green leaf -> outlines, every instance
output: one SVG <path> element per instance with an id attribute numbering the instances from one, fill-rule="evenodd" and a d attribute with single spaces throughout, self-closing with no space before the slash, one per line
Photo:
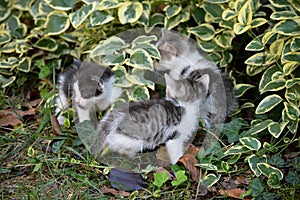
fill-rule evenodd
<path id="1" fill-rule="evenodd" d="M 160 173 L 154 173 L 154 180 L 153 185 L 157 186 L 159 188 L 166 182 L 169 180 L 169 177 L 166 171 L 164 171 Z"/>
<path id="2" fill-rule="evenodd" d="M 242 126 L 242 122 L 237 118 L 234 118 L 233 120 L 228 123 L 226 123 L 223 125 L 222 132 L 223 133 L 227 136 L 228 140 L 229 143 L 233 143 L 239 140 L 240 137 L 239 132 Z"/>
<path id="3" fill-rule="evenodd" d="M 154 90 L 154 86 L 155 87 L 153 82 L 145 79 L 144 76 L 144 72 L 146 72 L 142 69 L 140 69 L 134 68 L 133 70 L 132 68 L 131 74 L 126 76 L 126 79 L 133 83 L 137 85 L 145 85 L 149 88 L 153 90 Z"/>
<path id="4" fill-rule="evenodd" d="M 222 21 L 222 14 L 224 10 L 224 8 L 221 4 L 205 3 L 203 8 L 206 12 L 206 18 L 208 14 L 209 16 L 210 14 L 211 19 L 210 20 L 206 19 L 207 22 L 213 22 L 218 23 Z"/>
<path id="5" fill-rule="evenodd" d="M 61 149 L 61 148 L 63 145 L 65 141 L 63 140 L 59 140 L 61 141 L 54 142 L 52 145 L 52 152 L 56 153 L 56 154 L 60 153 Z"/>
<path id="6" fill-rule="evenodd" d="M 204 177 L 203 181 L 203 185 L 206 187 L 210 187 L 216 183 L 217 183 L 221 176 L 219 174 L 218 178 L 215 174 L 208 174 Z"/>
<path id="7" fill-rule="evenodd" d="M 285 8 L 285 7 L 290 5 L 290 2 L 287 0 L 270 0 L 270 3 L 274 6 L 280 8 Z"/>
<path id="8" fill-rule="evenodd" d="M 18 68 L 19 70 L 24 72 L 28 72 L 30 71 L 31 63 L 31 58 L 27 57 L 23 57 L 25 58 L 22 58 L 20 62 L 18 64 Z"/>
<path id="9" fill-rule="evenodd" d="M 155 35 L 151 35 L 147 36 L 145 35 L 141 35 L 137 37 L 132 41 L 132 44 L 136 45 L 139 44 L 143 43 L 147 43 L 147 44 L 153 41 L 157 41 L 157 37 Z"/>
<path id="10" fill-rule="evenodd" d="M 0 45 L 7 43 L 11 40 L 11 38 L 10 31 L 6 30 L 0 30 Z"/>
<path id="11" fill-rule="evenodd" d="M 268 130 L 273 137 L 278 138 L 279 138 L 280 135 L 288 123 L 289 122 L 282 122 L 280 123 L 276 122 L 272 122 L 270 125 L 269 123 Z"/>
<path id="12" fill-rule="evenodd" d="M 299 108 L 296 106 L 290 103 L 286 102 L 284 102 L 284 106 L 288 117 L 292 120 L 296 121 L 298 118 L 300 114 Z"/>
<path id="13" fill-rule="evenodd" d="M 273 31 L 280 34 L 290 36 L 294 36 L 299 35 L 300 29 L 300 19 L 296 19 L 292 20 L 288 19 L 288 20 L 281 21 L 278 23 L 273 27 Z"/>
<path id="14" fill-rule="evenodd" d="M 300 184 L 300 175 L 296 172 L 298 171 L 290 170 L 289 170 L 287 175 L 285 176 L 285 180 L 289 183 L 294 187 L 295 187 Z"/>
<path id="15" fill-rule="evenodd" d="M 45 34 L 49 36 L 50 35 L 56 35 L 60 34 L 64 32 L 69 28 L 70 22 L 68 18 L 68 14 L 63 11 L 54 11 L 49 14 L 45 23 L 46 31 L 45 29 Z"/>
<path id="16" fill-rule="evenodd" d="M 274 65 L 270 67 L 264 72 L 264 73 L 261 78 L 259 85 L 259 91 L 263 90 L 266 86 L 266 85 L 272 81 L 272 75 L 276 73 L 276 72 L 280 72 L 281 70 L 281 69 L 278 65 Z"/>
<path id="17" fill-rule="evenodd" d="M 295 12 L 291 11 L 281 11 L 279 12 L 273 12 L 270 17 L 271 19 L 275 20 L 279 20 L 292 19 L 297 17 L 297 14 Z"/>
<path id="18" fill-rule="evenodd" d="M 181 171 L 177 171 L 175 175 L 176 176 L 176 180 L 174 180 L 171 182 L 172 186 L 178 186 L 187 181 L 188 179 L 188 178 L 185 173 L 185 170 L 179 170 Z"/>
<path id="19" fill-rule="evenodd" d="M 251 29 L 256 28 L 263 25 L 264 24 L 268 22 L 268 20 L 264 18 L 257 18 L 253 19 L 251 23 L 251 28 L 253 28 Z"/>
<path id="20" fill-rule="evenodd" d="M 102 0 L 98 6 L 99 10 L 106 10 L 119 7 L 121 4 L 118 0 Z"/>
<path id="21" fill-rule="evenodd" d="M 233 31 L 231 30 L 227 30 L 229 31 L 223 31 L 222 34 L 217 35 L 216 38 L 216 42 L 220 47 L 225 48 L 230 48 L 232 44 L 232 40 L 234 39 L 235 35 Z"/>
<path id="22" fill-rule="evenodd" d="M 131 101 L 138 101 L 148 99 L 150 98 L 150 95 L 148 90 L 147 87 L 143 86 L 136 86 L 132 88 L 128 91 L 126 91 L 127 93 L 128 99 Z"/>
<path id="23" fill-rule="evenodd" d="M 286 81 L 286 87 L 289 88 L 293 87 L 295 84 L 300 84 L 300 78 L 293 78 Z"/>
<path id="24" fill-rule="evenodd" d="M 275 166 L 279 167 L 283 167 L 285 164 L 285 160 L 277 154 L 272 155 L 268 160 L 268 163 Z"/>
<path id="25" fill-rule="evenodd" d="M 207 52 L 214 52 L 215 50 L 218 46 L 215 40 L 215 39 L 208 41 L 206 41 L 196 40 L 198 41 L 198 45 L 199 45 L 201 49 Z"/>
<path id="26" fill-rule="evenodd" d="M 69 14 L 69 18 L 73 27 L 76 29 L 80 26 L 89 15 L 95 10 L 97 3 L 95 2 L 92 3 L 85 6 L 83 6 L 79 9 Z"/>
<path id="27" fill-rule="evenodd" d="M 272 91 L 278 91 L 284 88 L 285 88 L 286 82 L 287 81 L 283 78 L 281 79 L 279 79 L 273 80 L 267 83 L 264 88 L 263 88 L 259 91 L 261 94 L 265 92 Z"/>
<path id="28" fill-rule="evenodd" d="M 68 10 L 72 9 L 75 3 L 75 0 L 45 0 L 45 2 L 53 8 L 57 10 Z"/>
<path id="29" fill-rule="evenodd" d="M 286 75 L 290 75 L 296 68 L 297 70 L 298 65 L 297 63 L 287 62 L 289 63 L 285 63 L 282 70 L 284 71 L 282 72 Z M 287 86 L 289 89 L 288 85 Z"/>
<path id="30" fill-rule="evenodd" d="M 232 10 L 228 9 L 227 9 L 223 11 L 222 15 L 222 19 L 226 21 L 233 19 L 236 15 L 236 12 Z"/>
<path id="31" fill-rule="evenodd" d="M 126 1 L 119 7 L 118 12 L 118 16 L 121 23 L 121 24 L 132 23 L 137 21 L 141 16 L 143 11 L 143 7 L 141 3 L 139 2 L 132 2 Z"/>
<path id="32" fill-rule="evenodd" d="M 188 29 L 188 32 L 194 34 L 199 38 L 204 41 L 208 41 L 212 39 L 213 39 L 213 38 L 215 34 L 215 30 L 213 26 L 209 24 L 202 24 L 196 27 L 192 27 Z"/>
<path id="33" fill-rule="evenodd" d="M 300 37 L 293 37 L 292 41 L 290 45 L 291 52 L 292 51 L 294 51 L 295 52 L 300 50 Z"/>
<path id="34" fill-rule="evenodd" d="M 246 2 L 241 8 L 238 12 L 238 22 L 241 24 L 247 26 L 245 25 L 250 25 L 252 21 L 252 15 L 251 0 L 247 0 Z"/>
<path id="35" fill-rule="evenodd" d="M 269 177 L 271 173 L 275 173 L 278 177 L 279 181 L 280 180 L 283 178 L 283 174 L 280 170 L 275 167 L 272 166 L 267 163 L 258 163 L 257 166 L 261 173 L 267 177 Z"/>
<path id="36" fill-rule="evenodd" d="M 153 62 L 148 52 L 142 49 L 135 49 L 130 56 L 130 58 L 128 62 L 126 64 L 135 68 L 144 69 L 153 71 L 154 70 L 153 66 Z"/>
<path id="37" fill-rule="evenodd" d="M 155 45 L 148 43 L 140 43 L 142 44 L 138 44 L 133 46 L 133 50 L 142 49 L 147 51 L 151 57 L 158 59 L 162 58 L 161 57 L 160 53 Z"/>
<path id="38" fill-rule="evenodd" d="M 104 55 L 112 55 L 116 52 L 125 47 L 125 43 L 122 39 L 118 37 L 113 36 L 109 38 L 108 39 L 101 42 L 95 48 L 91 50 L 90 55 L 92 58 L 97 56 Z"/>
<path id="39" fill-rule="evenodd" d="M 239 35 L 243 33 L 244 33 L 251 28 L 251 25 L 244 25 L 240 23 L 235 23 L 233 29 L 235 33 L 235 34 Z"/>
<path id="40" fill-rule="evenodd" d="M 30 157 L 34 157 L 35 151 L 33 147 L 31 146 L 30 146 L 27 151 L 27 155 Z"/>
<path id="41" fill-rule="evenodd" d="M 265 186 L 261 180 L 259 179 L 261 178 L 254 178 L 254 179 L 250 181 L 248 189 L 251 190 L 251 196 L 255 198 L 255 197 L 259 197 L 263 192 L 265 190 Z"/>
<path id="42" fill-rule="evenodd" d="M 128 81 L 126 77 L 128 76 L 127 73 L 126 68 L 123 66 L 116 65 L 114 68 L 111 69 L 113 70 L 115 77 L 115 85 L 121 87 L 131 87 L 133 84 L 132 83 Z"/>
<path id="43" fill-rule="evenodd" d="M 263 46 L 262 39 L 263 35 L 260 35 L 255 38 L 246 46 L 245 50 L 250 51 L 259 51 L 264 49 L 264 44 Z"/>
<path id="44" fill-rule="evenodd" d="M 246 153 L 250 151 L 247 147 L 240 145 L 236 145 L 232 147 L 226 151 L 225 152 L 224 154 L 227 155 L 233 155 Z"/>
<path id="45" fill-rule="evenodd" d="M 16 79 L 16 77 L 14 76 L 10 76 L 8 79 L 3 76 L 0 74 L 0 79 L 1 87 L 4 88 L 13 83 Z"/>
<path id="46" fill-rule="evenodd" d="M 239 141 L 246 147 L 251 150 L 255 150 L 258 151 L 260 149 L 261 145 L 260 141 L 257 139 L 253 137 L 242 137 L 244 138 L 240 138 Z"/>
<path id="47" fill-rule="evenodd" d="M 164 18 L 165 18 L 163 14 L 159 13 L 154 13 L 151 17 L 149 21 L 149 27 L 153 27 L 159 25 L 163 25 L 164 23 Z M 148 31 L 152 30 L 149 28 L 148 28 L 147 27 Z"/>
<path id="48" fill-rule="evenodd" d="M 244 93 L 248 90 L 255 87 L 255 86 L 248 84 L 236 84 L 234 87 L 235 93 L 236 91 L 236 96 L 239 97 L 243 96 Z"/>
<path id="49" fill-rule="evenodd" d="M 36 172 L 42 167 L 42 163 L 37 163 L 34 168 L 32 172 Z"/>
<path id="50" fill-rule="evenodd" d="M 256 134 L 263 131 L 264 130 L 269 126 L 269 123 L 270 125 L 273 121 L 269 119 L 263 121 L 259 123 L 258 123 L 251 127 L 253 128 L 249 129 L 249 133 L 253 135 L 254 134 Z"/>
<path id="51" fill-rule="evenodd" d="M 48 51 L 53 51 L 57 50 L 58 46 L 55 40 L 51 38 L 47 37 L 42 37 L 44 38 L 39 39 L 33 46 L 40 49 Z"/>
<path id="52" fill-rule="evenodd" d="M 173 17 L 169 18 L 164 18 L 164 26 L 169 30 L 170 30 L 177 26 L 181 23 L 185 22 L 189 20 L 190 16 L 189 10 L 185 9 L 183 10 L 177 15 Z"/>
<path id="53" fill-rule="evenodd" d="M 248 163 L 250 167 L 250 168 L 254 174 L 255 175 L 258 177 L 259 177 L 261 173 L 258 168 L 257 165 L 259 163 L 265 163 L 267 162 L 267 158 L 268 157 L 264 156 L 259 157 L 254 154 L 250 155 L 247 159 Z"/>
<path id="54" fill-rule="evenodd" d="M 167 18 L 170 18 L 178 14 L 179 14 L 179 13 L 182 9 L 182 7 L 178 5 L 174 4 L 175 5 L 169 5 L 167 6 L 163 9 L 166 13 Z"/>
<path id="55" fill-rule="evenodd" d="M 271 172 L 268 178 L 267 183 L 271 188 L 280 188 L 280 181 L 278 176 L 275 172 Z"/>
<path id="56" fill-rule="evenodd" d="M 289 52 L 284 54 L 282 60 L 283 58 L 283 62 L 295 62 L 300 63 L 300 52 Z"/>
<path id="57" fill-rule="evenodd" d="M 93 12 L 91 16 L 90 14 L 90 19 L 92 27 L 93 26 L 97 26 L 105 24 L 115 19 L 114 18 L 114 17 L 109 14 L 108 12 L 104 11 L 99 11 L 97 10 Z"/>
<path id="58" fill-rule="evenodd" d="M 267 52 L 260 52 L 258 53 L 257 53 L 248 58 L 245 62 L 245 64 L 256 66 L 262 66 L 269 65 L 275 62 L 274 56 Z"/>
<path id="59" fill-rule="evenodd" d="M 275 94 L 271 95 L 270 95 L 264 98 L 259 104 L 256 109 L 255 113 L 258 114 L 263 114 L 270 111 L 271 110 L 282 101 L 282 99 L 279 95 Z"/>
<path id="60" fill-rule="evenodd" d="M 89 149 L 90 145 L 92 141 L 90 141 L 94 138 L 95 132 L 96 130 L 94 125 L 91 121 L 87 120 L 84 121 L 79 123 L 78 122 L 75 126 L 75 128 L 80 139 L 87 149 Z"/>

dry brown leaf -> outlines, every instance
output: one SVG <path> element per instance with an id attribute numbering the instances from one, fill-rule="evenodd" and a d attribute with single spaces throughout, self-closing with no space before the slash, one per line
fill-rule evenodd
<path id="1" fill-rule="evenodd" d="M 245 194 L 245 190 L 239 188 L 235 188 L 233 189 L 221 190 L 219 191 L 220 195 L 226 196 L 238 199 L 244 199 L 240 197 L 242 194 Z"/>
<path id="2" fill-rule="evenodd" d="M 186 154 L 190 154 L 196 157 L 199 151 L 200 151 L 200 147 L 198 147 L 192 144 L 189 144 L 187 151 L 186 149 Z"/>
<path id="3" fill-rule="evenodd" d="M 32 101 L 23 102 L 22 105 L 23 106 L 28 108 L 32 108 L 36 107 L 41 103 L 42 99 L 41 98 L 37 98 L 39 99 L 36 99 Z"/>
<path id="4" fill-rule="evenodd" d="M 196 159 L 194 155 L 190 154 L 186 154 L 184 155 L 180 158 L 178 162 L 182 163 L 189 172 L 193 180 L 198 182 L 199 181 L 200 169 L 196 166 L 194 165 L 198 164 L 198 160 Z"/>
<path id="5" fill-rule="evenodd" d="M 36 109 L 34 108 L 32 108 L 26 111 L 19 110 L 15 109 L 10 109 L 0 110 L 0 126 L 10 126 L 8 125 L 14 126 L 18 125 L 22 123 L 20 119 L 22 117 L 29 115 L 35 115 Z"/>
<path id="6" fill-rule="evenodd" d="M 56 116 L 54 115 L 56 114 L 52 114 L 51 116 L 53 125 L 53 130 L 57 133 L 59 134 L 62 133 L 59 122 L 58 121 Z"/>
<path id="7" fill-rule="evenodd" d="M 119 196 L 117 197 L 121 196 L 128 197 L 130 196 L 130 193 L 129 192 L 117 190 L 112 188 L 108 188 L 105 186 L 104 186 L 100 188 L 100 191 L 104 194 L 111 194 L 115 196 Z"/>
<path id="8" fill-rule="evenodd" d="M 248 185 L 250 183 L 251 179 L 252 178 L 248 178 L 244 176 L 239 176 L 235 178 L 234 183 L 237 185 Z"/>

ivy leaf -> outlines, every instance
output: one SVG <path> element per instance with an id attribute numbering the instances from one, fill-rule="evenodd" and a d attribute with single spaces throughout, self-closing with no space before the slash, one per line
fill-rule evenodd
<path id="1" fill-rule="evenodd" d="M 252 21 L 252 17 L 253 13 L 252 15 L 251 1 L 247 0 L 246 2 L 241 8 L 238 12 L 238 22 L 243 25 L 250 25 Z"/>
<path id="2" fill-rule="evenodd" d="M 267 183 L 271 188 L 280 188 L 280 181 L 278 176 L 275 172 L 271 172 L 268 178 Z"/>
<path id="3" fill-rule="evenodd" d="M 51 38 L 47 37 L 44 37 L 40 39 L 34 44 L 34 47 L 44 50 L 49 51 L 53 51 L 57 50 L 58 46 L 55 40 Z"/>
<path id="4" fill-rule="evenodd" d="M 218 176 L 218 177 L 214 174 L 208 174 L 204 177 L 203 181 L 203 185 L 206 187 L 210 187 L 216 183 L 220 179 L 221 175 Z"/>
<path id="5" fill-rule="evenodd" d="M 270 82 L 272 81 L 272 75 L 276 73 L 276 72 L 280 72 L 281 71 L 279 66 L 278 65 L 274 65 L 270 67 L 263 73 L 263 74 L 260 81 L 259 86 L 259 91 L 263 90 L 266 85 Z"/>
<path id="6" fill-rule="evenodd" d="M 129 91 L 125 91 L 127 92 L 127 95 L 130 101 L 137 101 L 147 99 L 151 98 L 150 97 L 150 95 L 148 90 L 147 87 L 143 86 L 136 86 L 132 88 L 131 87 Z"/>
<path id="7" fill-rule="evenodd" d="M 105 11 L 101 11 L 95 10 L 97 11 L 94 11 L 90 17 L 91 25 L 93 26 L 97 26 L 105 24 L 115 19 L 114 18 L 114 17 L 110 15 L 110 14 Z"/>
<path id="8" fill-rule="evenodd" d="M 175 175 L 176 176 L 176 180 L 174 180 L 171 182 L 172 186 L 178 186 L 187 181 L 188 179 L 188 177 L 186 175 L 184 170 L 179 170 L 181 171 L 177 171 Z"/>
<path id="9" fill-rule="evenodd" d="M 223 153 L 226 155 L 231 155 L 242 154 L 250 151 L 247 147 L 240 145 L 236 145 L 232 147 Z"/>
<path id="10" fill-rule="evenodd" d="M 254 178 L 254 179 L 250 181 L 249 186 L 250 191 L 251 189 L 251 194 L 253 197 L 257 197 L 261 195 L 265 188 L 265 186 L 261 180 L 259 179 L 261 178 Z"/>
<path id="11" fill-rule="evenodd" d="M 154 173 L 154 180 L 153 184 L 159 188 L 166 182 L 169 180 L 169 177 L 166 171 L 164 171 L 160 173 Z"/>
<path id="12" fill-rule="evenodd" d="M 289 183 L 294 187 L 295 187 L 295 186 L 300 184 L 300 177 L 299 179 L 300 175 L 296 172 L 298 171 L 291 170 L 289 170 L 288 174 L 285 176 L 285 180 Z"/>
<path id="13" fill-rule="evenodd" d="M 242 126 L 242 122 L 237 118 L 234 118 L 233 120 L 228 123 L 226 123 L 223 125 L 222 132 L 227 136 L 229 144 L 230 143 L 232 143 L 238 141 L 240 137 L 239 132 Z"/>
<path id="14" fill-rule="evenodd" d="M 179 13 L 182 9 L 182 7 L 175 4 L 173 5 L 169 5 L 167 6 L 163 9 L 166 13 L 167 18 L 170 18 L 178 14 L 179 14 Z"/>
<path id="15" fill-rule="evenodd" d="M 269 123 L 270 125 L 273 121 L 269 119 L 268 119 L 266 120 L 265 120 L 261 122 L 256 124 L 250 129 L 248 131 L 251 135 L 256 134 L 263 131 L 264 130 L 269 126 Z"/>
<path id="16" fill-rule="evenodd" d="M 125 42 L 121 38 L 113 36 L 103 41 L 99 44 L 93 49 L 92 49 L 90 53 L 91 57 L 96 57 L 102 55 L 112 55 L 117 51 L 121 49 L 125 46 Z"/>
<path id="17" fill-rule="evenodd" d="M 260 141 L 257 139 L 253 137 L 242 137 L 244 138 L 240 138 L 239 141 L 246 147 L 251 150 L 255 150 L 258 151 L 260 149 L 261 145 Z"/>
<path id="18" fill-rule="evenodd" d="M 264 49 L 264 44 L 263 46 L 262 39 L 263 35 L 264 34 L 260 35 L 253 39 L 245 48 L 245 50 L 250 51 L 259 51 Z"/>
<path id="19" fill-rule="evenodd" d="M 135 68 L 144 69 L 153 71 L 154 70 L 153 66 L 153 62 L 149 54 L 146 50 L 140 49 L 135 49 L 130 56 L 130 58 L 128 62 L 126 64 Z"/>
<path id="20" fill-rule="evenodd" d="M 257 166 L 261 173 L 265 175 L 267 177 L 269 177 L 271 173 L 275 173 L 278 177 L 279 181 L 280 180 L 283 178 L 283 174 L 280 170 L 275 167 L 272 166 L 267 163 L 258 163 Z"/>
<path id="21" fill-rule="evenodd" d="M 21 71 L 25 72 L 29 72 L 31 67 L 31 58 L 27 57 L 23 57 L 25 58 L 22 58 L 20 62 L 18 64 L 18 69 Z"/>
<path id="22" fill-rule="evenodd" d="M 296 19 L 292 20 L 293 19 L 286 19 L 288 20 L 284 20 L 278 23 L 273 27 L 273 31 L 280 34 L 290 36 L 295 36 L 299 34 L 300 28 L 299 23 L 300 25 L 300 19 Z"/>
<path id="23" fill-rule="evenodd" d="M 13 83 L 16 79 L 16 77 L 15 76 L 11 76 L 8 78 L 6 78 L 0 74 L 0 83 L 2 84 L 1 87 L 4 88 Z"/>
<path id="24" fill-rule="evenodd" d="M 66 10 L 64 11 L 72 9 L 75 3 L 75 0 L 45 0 L 45 2 L 53 8 L 57 10 Z"/>
<path id="25" fill-rule="evenodd" d="M 94 2 L 85 6 L 83 6 L 79 9 L 69 14 L 69 18 L 73 27 L 76 29 L 80 26 L 83 22 L 94 10 L 97 4 L 98 3 Z"/>
<path id="26" fill-rule="evenodd" d="M 6 30 L 0 30 L 0 45 L 7 43 L 11 40 L 11 38 L 10 31 Z"/>
<path id="27" fill-rule="evenodd" d="M 264 98 L 259 104 L 256 109 L 255 113 L 258 114 L 263 114 L 271 110 L 282 101 L 282 99 L 279 95 L 275 94 L 271 94 L 273 95 L 270 95 Z"/>
<path id="28" fill-rule="evenodd" d="M 134 45 L 133 50 L 140 49 L 146 50 L 149 54 L 152 57 L 156 59 L 160 59 L 161 57 L 160 53 L 156 47 L 155 46 L 155 45 L 148 43 L 142 43 L 140 44 Z"/>
<path id="29" fill-rule="evenodd" d="M 259 91 L 261 94 L 269 91 L 278 91 L 284 88 L 285 88 L 286 84 L 286 79 L 282 78 L 280 79 L 273 80 L 269 82 Z"/>
<path id="30" fill-rule="evenodd" d="M 202 24 L 196 27 L 192 27 L 188 29 L 188 32 L 194 34 L 199 38 L 204 41 L 208 41 L 212 39 L 213 39 L 213 38 L 215 34 L 215 30 L 213 26 L 209 24 Z"/>
<path id="31" fill-rule="evenodd" d="M 278 138 L 279 138 L 280 135 L 288 123 L 288 122 L 285 121 L 280 123 L 276 122 L 273 122 L 269 124 L 268 129 L 268 130 L 273 137 Z"/>
<path id="32" fill-rule="evenodd" d="M 132 2 L 126 1 L 119 7 L 118 12 L 118 16 L 121 23 L 121 24 L 132 23 L 137 21 L 141 16 L 143 11 L 143 7 L 141 3 L 139 2 Z"/>
<path id="33" fill-rule="evenodd" d="M 250 155 L 247 159 L 247 160 L 251 170 L 257 177 L 260 176 L 261 172 L 259 170 L 257 166 L 258 163 L 265 163 L 267 162 L 267 158 L 268 157 L 264 156 L 259 157 L 254 154 Z"/>
<path id="34" fill-rule="evenodd" d="M 48 35 L 56 35 L 60 34 L 64 32 L 69 28 L 70 22 L 68 18 L 68 14 L 63 11 L 54 11 L 49 14 L 45 23 L 46 31 L 45 29 L 45 34 Z"/>
<path id="35" fill-rule="evenodd" d="M 290 103 L 286 102 L 284 102 L 284 106 L 287 114 L 290 119 L 296 121 L 300 114 L 299 108 L 296 106 Z"/>
<path id="36" fill-rule="evenodd" d="M 255 86 L 248 84 L 236 84 L 234 87 L 234 88 L 236 92 L 236 96 L 239 97 L 243 96 L 244 93 L 248 90 L 255 87 Z"/>

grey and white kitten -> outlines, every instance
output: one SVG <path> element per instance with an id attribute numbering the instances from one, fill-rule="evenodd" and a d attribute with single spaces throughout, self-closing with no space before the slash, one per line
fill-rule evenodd
<path id="1" fill-rule="evenodd" d="M 155 69 L 159 71 L 168 71 L 170 76 L 177 80 L 188 78 L 196 80 L 204 74 L 208 74 L 210 76 L 209 95 L 203 106 L 200 109 L 200 118 L 204 119 L 208 129 L 219 123 L 222 123 L 226 117 L 235 109 L 237 102 L 234 93 L 233 85 L 232 81 L 228 79 L 225 73 L 221 73 L 216 65 L 212 62 L 208 61 L 206 54 L 202 52 L 192 39 L 185 38 L 174 32 L 162 29 L 162 34 L 156 45 L 161 54 L 162 58 L 155 66 Z"/>
<path id="2" fill-rule="evenodd" d="M 103 119 L 99 122 L 97 130 L 94 135 L 89 138 L 85 141 L 89 150 L 95 157 L 102 156 L 107 149 L 123 154 L 126 154 L 131 157 L 140 152 L 147 150 L 152 150 L 160 145 L 165 144 L 169 158 L 171 163 L 175 164 L 184 153 L 184 143 L 191 139 L 198 126 L 199 118 L 199 107 L 206 99 L 208 92 L 208 87 L 210 79 L 208 75 L 204 75 L 197 80 L 183 79 L 178 81 L 173 79 L 167 74 L 165 74 L 166 84 L 166 99 L 154 99 L 128 103 L 115 109 L 103 117 Z"/>
<path id="3" fill-rule="evenodd" d="M 66 69 L 60 74 L 59 79 L 59 95 L 56 99 L 57 107 L 55 113 L 58 114 L 58 120 L 61 125 L 64 123 L 64 116 L 60 115 L 61 112 L 69 108 L 70 104 L 70 97 L 72 100 L 72 104 L 76 111 L 78 116 L 79 122 L 86 120 L 91 120 L 95 115 L 96 111 L 103 111 L 107 109 L 122 93 L 122 89 L 118 87 L 114 86 L 114 77 L 113 73 L 110 68 L 95 63 L 87 62 L 82 62 L 78 60 L 74 60 L 74 65 Z"/>

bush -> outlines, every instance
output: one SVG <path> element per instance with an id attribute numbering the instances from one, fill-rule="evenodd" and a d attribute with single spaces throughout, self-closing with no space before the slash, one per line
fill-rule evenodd
<path id="1" fill-rule="evenodd" d="M 135 100 L 142 98 L 149 98 L 149 89 L 154 89 L 153 83 L 140 79 L 146 68 L 153 69 L 153 60 L 160 58 L 157 49 L 148 42 L 156 38 L 145 39 L 144 46 L 134 49 L 137 43 L 127 43 L 111 36 L 132 28 L 143 28 L 148 32 L 154 27 L 164 27 L 170 30 L 175 30 L 196 40 L 198 44 L 220 67 L 225 69 L 234 81 L 240 105 L 238 110 L 224 126 L 222 141 L 234 144 L 229 148 L 225 146 L 216 146 L 215 155 L 205 152 L 200 152 L 198 157 L 200 166 L 204 169 L 210 164 L 208 169 L 216 180 L 211 183 L 218 181 L 221 175 L 240 171 L 235 167 L 245 160 L 252 172 L 249 192 L 254 197 L 265 197 L 262 191 L 287 187 L 299 187 L 299 179 L 295 180 L 291 177 L 299 177 L 298 156 L 291 161 L 282 157 L 297 148 L 299 152 L 299 147 L 300 91 L 300 3 L 295 0 L 272 0 L 268 1 L 248 0 L 167 1 L 131 1 L 104 0 L 99 3 L 87 0 L 76 1 L 72 0 L 36 0 L 26 1 L 16 0 L 12 1 L 0 0 L 0 50 L 1 58 L 0 63 L 1 107 L 5 107 L 11 96 L 15 96 L 24 85 L 31 86 L 33 81 L 38 81 L 38 89 L 45 100 L 49 98 L 47 94 L 55 89 L 55 74 L 72 62 L 72 58 L 97 60 L 106 44 L 118 41 L 123 52 L 106 59 L 107 64 L 117 64 L 114 70 L 118 72 L 120 84 L 128 84 L 128 99 Z M 137 58 L 141 55 L 147 60 L 148 65 L 143 67 Z M 126 69 L 121 65 L 125 63 L 131 68 Z M 224 153 L 221 148 L 227 149 Z"/>

